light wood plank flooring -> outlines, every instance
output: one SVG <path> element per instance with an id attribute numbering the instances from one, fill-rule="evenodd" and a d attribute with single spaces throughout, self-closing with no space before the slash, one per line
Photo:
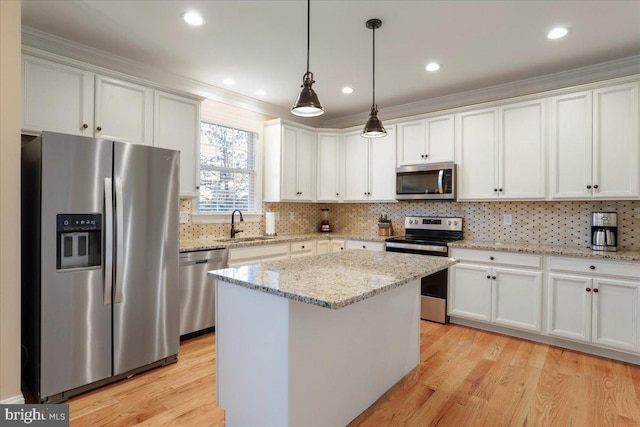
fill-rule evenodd
<path id="1" fill-rule="evenodd" d="M 456 325 L 442 325 L 421 321 L 421 364 L 351 423 L 348 427 L 365 426 L 640 426 L 640 366 L 615 361 Z M 178 363 L 143 374 L 70 400 L 71 426 L 224 426 L 224 411 L 215 405 L 215 347 L 213 333 L 182 342 Z"/>

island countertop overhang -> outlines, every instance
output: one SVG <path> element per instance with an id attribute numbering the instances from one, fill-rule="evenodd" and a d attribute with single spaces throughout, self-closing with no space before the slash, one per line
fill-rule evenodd
<path id="1" fill-rule="evenodd" d="M 343 252 L 321 255 L 313 257 L 299 258 L 210 271 L 209 275 L 221 281 L 290 299 L 330 309 L 339 309 L 393 289 L 415 280 L 445 269 L 459 262 L 451 258 L 388 252 L 376 252 L 364 250 L 352 250 Z"/>

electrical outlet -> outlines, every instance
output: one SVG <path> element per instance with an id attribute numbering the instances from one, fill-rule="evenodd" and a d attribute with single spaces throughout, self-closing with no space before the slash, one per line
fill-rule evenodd
<path id="1" fill-rule="evenodd" d="M 294 220 L 295 218 L 295 212 L 290 212 L 290 220 Z"/>
<path id="2" fill-rule="evenodd" d="M 512 214 L 504 214 L 503 217 L 503 224 L 506 225 L 512 225 Z"/>
<path id="3" fill-rule="evenodd" d="M 188 223 L 189 221 L 189 212 L 187 211 L 181 211 L 179 214 L 179 223 Z"/>

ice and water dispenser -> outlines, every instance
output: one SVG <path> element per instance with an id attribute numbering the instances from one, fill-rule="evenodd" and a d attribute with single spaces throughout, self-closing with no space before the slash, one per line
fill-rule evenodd
<path id="1" fill-rule="evenodd" d="M 102 246 L 101 242 L 102 234 L 102 214 L 57 214 L 57 269 L 60 270 L 96 267 L 101 265 L 101 257 Z"/>

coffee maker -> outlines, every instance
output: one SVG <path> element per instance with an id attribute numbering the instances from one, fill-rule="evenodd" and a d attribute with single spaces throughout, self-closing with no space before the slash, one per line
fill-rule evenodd
<path id="1" fill-rule="evenodd" d="M 591 239 L 591 246 L 593 251 L 617 251 L 617 213 L 613 212 L 592 212 Z"/>

